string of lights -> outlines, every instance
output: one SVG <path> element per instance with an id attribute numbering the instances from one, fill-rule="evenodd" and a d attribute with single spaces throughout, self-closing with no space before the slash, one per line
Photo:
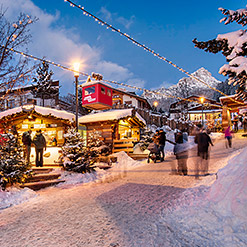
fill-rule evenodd
<path id="1" fill-rule="evenodd" d="M 15 49 L 11 48 L 6 48 L 3 44 L 1 47 L 5 49 L 9 50 L 17 54 L 19 54 L 25 57 L 27 57 L 37 61 L 45 62 L 52 65 L 63 69 L 66 70 L 76 73 L 78 73 L 83 76 L 87 76 L 87 77 L 90 75 L 79 71 L 77 71 L 75 70 L 64 66 L 58 63 L 53 62 L 45 59 L 40 58 L 36 56 L 31 55 L 23 52 L 21 52 Z"/>
<path id="2" fill-rule="evenodd" d="M 197 101 L 180 97 L 172 95 L 154 91 L 139 87 L 130 85 L 123 83 L 115 81 L 102 79 L 103 82 L 109 83 L 130 88 L 148 93 L 159 95 L 159 96 L 164 97 L 172 98 L 185 101 L 197 103 L 202 104 L 198 101 Z M 2 45 L 3 48 L 11 51 L 15 53 L 32 59 L 38 61 L 45 62 L 49 64 L 71 72 L 77 73 L 83 76 L 89 77 L 90 76 L 88 73 L 77 71 L 73 69 L 67 67 L 55 62 L 37 57 L 23 52 L 21 52 L 12 48 L 6 48 L 3 46 Z M 237 102 L 242 104 L 244 104 L 241 102 Z M 210 105 L 212 104 L 208 103 L 206 103 Z M 222 108 L 220 105 L 219 108 Z"/>
<path id="3" fill-rule="evenodd" d="M 121 34 L 119 35 L 126 38 L 131 42 L 139 47 L 140 47 L 154 55 L 156 57 L 168 63 L 180 71 L 184 73 L 191 78 L 205 85 L 211 89 L 219 93 L 224 96 L 229 96 L 217 89 L 211 86 L 199 78 L 191 74 L 187 71 L 181 67 L 177 65 L 163 56 L 156 52 L 150 48 L 143 44 L 142 44 L 126 33 L 124 33 L 119 29 L 118 29 L 99 18 L 88 11 L 83 6 L 75 4 L 73 1 L 69 0 L 65 0 L 63 1 L 69 3 L 71 7 L 76 7 L 81 10 L 82 10 L 84 15 L 91 17 L 101 25 L 106 27 L 107 29 L 111 29 L 112 31 Z M 239 102 L 234 99 L 230 98 L 233 102 L 242 104 L 242 102 Z"/>

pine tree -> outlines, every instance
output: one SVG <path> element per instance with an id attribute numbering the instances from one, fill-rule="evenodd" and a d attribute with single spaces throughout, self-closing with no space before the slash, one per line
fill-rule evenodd
<path id="1" fill-rule="evenodd" d="M 140 147 L 142 151 L 146 150 L 148 146 L 152 141 L 153 143 L 153 139 L 152 138 L 154 134 L 150 129 L 146 127 L 143 132 L 143 134 L 141 134 L 140 142 L 138 143 L 140 143 Z"/>
<path id="2" fill-rule="evenodd" d="M 72 128 L 64 135 L 65 139 L 65 143 L 62 148 L 62 152 L 61 163 L 64 169 L 70 171 L 81 173 L 91 172 L 95 170 L 95 166 L 94 164 L 97 160 L 98 156 L 103 154 L 109 154 L 110 148 L 104 144 L 104 142 L 100 140 L 99 135 L 97 131 L 93 134 L 89 134 L 88 142 L 86 148 L 85 141 L 80 134 L 81 133 L 76 132 L 74 128 Z"/>
<path id="3" fill-rule="evenodd" d="M 56 97 L 59 93 L 59 91 L 57 87 L 52 86 L 52 82 L 53 82 L 51 78 L 53 74 L 53 72 L 51 71 L 49 71 L 49 65 L 48 63 L 44 61 L 39 67 L 37 70 L 38 77 L 37 78 L 33 78 L 33 82 L 35 82 L 36 83 L 34 89 L 32 90 L 32 94 L 37 98 L 41 98 L 44 106 L 44 99 L 48 98 L 52 98 Z"/>
<path id="4" fill-rule="evenodd" d="M 104 155 L 108 155 L 110 152 L 110 147 L 105 144 L 101 135 L 99 131 L 95 130 L 97 131 L 91 132 L 88 135 L 87 147 L 91 150 L 92 153 L 93 151 L 95 156 Z"/>
<path id="5" fill-rule="evenodd" d="M 25 162 L 22 156 L 23 151 L 18 140 L 18 136 L 11 133 L 6 133 L 8 134 L 0 134 L 0 143 L 1 141 L 0 150 L 0 185 L 4 191 L 5 189 L 7 184 L 11 184 L 18 182 L 23 182 L 28 178 L 32 175 L 31 174 L 30 165 L 26 163 Z"/>
<path id="6" fill-rule="evenodd" d="M 229 84 L 238 85 L 237 94 L 237 98 L 247 99 L 246 81 L 247 77 L 246 59 L 247 53 L 247 37 L 246 30 L 239 30 L 237 31 L 220 35 L 215 39 L 204 42 L 199 42 L 194 38 L 193 42 L 195 46 L 208 52 L 216 53 L 221 52 L 225 56 L 228 63 L 224 65 L 220 68 L 219 73 L 229 77 Z M 225 17 L 220 21 L 225 23 L 225 25 L 234 22 L 234 21 L 243 26 L 247 25 L 247 8 L 236 10 L 238 11 L 228 10 L 223 8 L 219 8 L 219 9 Z"/>

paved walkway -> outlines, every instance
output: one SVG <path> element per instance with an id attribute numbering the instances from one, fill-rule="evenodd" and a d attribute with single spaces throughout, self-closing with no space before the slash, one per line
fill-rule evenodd
<path id="1" fill-rule="evenodd" d="M 0 242 L 2 247 L 29 247 L 50 246 L 63 247 L 68 246 L 107 247 L 119 246 L 123 247 L 180 246 L 175 242 L 167 242 L 169 231 L 158 223 L 164 209 L 173 205 L 174 200 L 180 197 L 184 190 L 208 179 L 215 180 L 215 175 L 204 177 L 198 181 L 193 176 L 196 159 L 195 154 L 196 152 L 194 148 L 191 152 L 191 157 L 188 161 L 189 167 L 189 176 L 169 175 L 171 169 L 176 163 L 175 157 L 167 157 L 164 162 L 146 165 L 125 173 L 123 178 L 112 177 L 107 182 L 87 185 L 82 185 L 69 189 L 50 188 L 39 192 L 40 196 L 28 202 L 3 210 L 0 215 Z M 210 173 L 214 173 L 225 165 L 224 160 L 235 151 L 247 145 L 247 138 L 235 138 L 233 142 L 233 149 L 225 149 L 224 140 L 217 141 L 211 151 L 210 168 Z"/>

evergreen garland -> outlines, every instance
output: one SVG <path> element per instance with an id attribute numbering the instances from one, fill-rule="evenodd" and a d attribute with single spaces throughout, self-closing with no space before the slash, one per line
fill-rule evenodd
<path id="1" fill-rule="evenodd" d="M 22 156 L 23 149 L 18 140 L 18 136 L 11 133 L 6 133 L 8 134 L 0 134 L 0 143 L 1 141 L 0 150 L 0 185 L 3 190 L 5 190 L 7 185 L 7 184 L 11 184 L 16 183 L 25 182 L 31 175 L 30 165 L 24 161 L 23 157 Z"/>

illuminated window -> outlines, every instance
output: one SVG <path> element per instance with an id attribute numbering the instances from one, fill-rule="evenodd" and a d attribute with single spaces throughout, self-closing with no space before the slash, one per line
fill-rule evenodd
<path id="1" fill-rule="evenodd" d="M 107 95 L 110 96 L 111 96 L 111 90 L 109 89 L 107 89 Z"/>
<path id="2" fill-rule="evenodd" d="M 84 92 L 85 92 L 85 95 L 89 95 L 95 93 L 95 86 L 91 86 L 93 87 L 86 88 Z"/>
<path id="3" fill-rule="evenodd" d="M 106 91 L 104 87 L 101 87 L 101 93 L 104 94 L 106 93 Z"/>

